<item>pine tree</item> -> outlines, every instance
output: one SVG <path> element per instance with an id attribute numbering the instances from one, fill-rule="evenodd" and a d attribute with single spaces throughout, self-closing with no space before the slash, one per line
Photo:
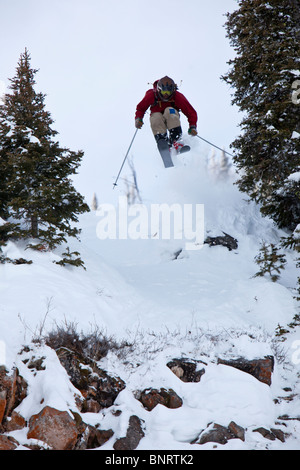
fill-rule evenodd
<path id="1" fill-rule="evenodd" d="M 255 259 L 256 263 L 260 266 L 260 270 L 256 273 L 255 277 L 261 276 L 262 277 L 267 274 L 271 277 L 272 282 L 276 282 L 279 279 L 281 270 L 283 270 L 285 266 L 286 262 L 286 258 L 284 254 L 278 253 L 278 248 L 273 244 L 268 245 L 264 242 L 261 247 L 259 255 Z"/>
<path id="2" fill-rule="evenodd" d="M 300 42 L 299 38 L 300 26 L 300 1 L 288 0 L 239 0 L 239 9 L 227 16 L 226 28 L 229 39 L 236 52 L 236 57 L 229 62 L 230 71 L 222 78 L 234 88 L 233 103 L 237 105 L 245 115 L 241 123 L 242 133 L 232 145 L 238 151 L 234 160 L 240 173 L 238 183 L 239 188 L 260 204 L 262 213 L 271 217 L 281 227 L 294 230 L 300 219 L 300 179 L 290 177 L 299 170 L 300 158 L 300 138 L 293 138 L 295 131 L 299 133 L 300 119 L 300 106 L 292 102 L 292 85 L 299 75 L 300 53 Z"/>
<path id="3" fill-rule="evenodd" d="M 39 71 L 30 67 L 31 58 L 27 50 L 20 56 L 15 77 L 10 80 L 9 93 L 5 94 L 4 102 L 0 107 L 0 216 L 7 221 L 17 223 L 19 237 L 27 239 L 33 238 L 39 241 L 30 247 L 38 247 L 44 243 L 51 249 L 66 241 L 67 236 L 77 237 L 81 231 L 74 225 L 78 220 L 78 215 L 90 210 L 83 198 L 74 188 L 70 177 L 76 173 L 83 156 L 83 151 L 74 152 L 67 148 L 62 148 L 55 139 L 57 132 L 51 128 L 53 121 L 50 114 L 45 108 L 45 94 L 35 92 L 35 75 Z"/>

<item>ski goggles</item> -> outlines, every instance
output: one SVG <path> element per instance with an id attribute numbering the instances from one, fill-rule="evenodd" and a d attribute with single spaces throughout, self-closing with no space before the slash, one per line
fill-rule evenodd
<path id="1" fill-rule="evenodd" d="M 170 96 L 174 91 L 174 87 L 171 85 L 162 85 L 159 90 L 161 94 Z"/>
<path id="2" fill-rule="evenodd" d="M 164 95 L 170 96 L 173 92 L 173 89 L 172 91 L 168 90 L 162 90 L 164 89 L 160 90 L 160 92 L 163 96 Z"/>

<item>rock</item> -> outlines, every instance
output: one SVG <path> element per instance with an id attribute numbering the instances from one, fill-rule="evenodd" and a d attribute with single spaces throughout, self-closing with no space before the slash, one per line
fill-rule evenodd
<path id="1" fill-rule="evenodd" d="M 231 421 L 228 427 L 228 428 L 233 435 L 234 436 L 237 438 L 241 439 L 239 440 L 245 441 L 245 429 L 242 427 L 238 425 L 233 421 Z"/>
<path id="2" fill-rule="evenodd" d="M 138 399 L 149 412 L 159 404 L 161 404 L 169 408 L 173 409 L 178 408 L 182 406 L 182 399 L 176 394 L 174 390 L 161 388 L 160 390 L 148 388 L 136 395 Z"/>
<path id="3" fill-rule="evenodd" d="M 134 415 L 129 418 L 129 425 L 127 430 L 126 437 L 121 438 L 116 441 L 112 447 L 116 450 L 135 450 L 137 447 L 140 441 L 144 436 L 144 432 L 142 428 L 142 423 L 145 423 L 141 419 Z"/>
<path id="4" fill-rule="evenodd" d="M 106 430 L 101 430 L 96 428 L 92 426 L 88 426 L 88 431 L 87 445 L 86 449 L 92 449 L 100 447 L 104 444 L 112 437 L 114 433 L 112 429 Z"/>
<path id="5" fill-rule="evenodd" d="M 74 450 L 81 450 L 94 449 L 100 447 L 112 437 L 114 433 L 111 429 L 107 430 L 101 430 L 91 425 L 84 423 L 79 413 L 72 411 L 78 433 L 77 441 Z"/>
<path id="6" fill-rule="evenodd" d="M 238 248 L 238 242 L 236 239 L 229 235 L 224 232 L 223 231 L 224 236 L 211 237 L 207 237 L 204 242 L 205 244 L 209 244 L 210 247 L 220 245 L 228 248 L 229 251 L 231 251 Z"/>
<path id="7" fill-rule="evenodd" d="M 269 430 L 262 427 L 260 427 L 258 428 L 253 430 L 253 432 L 257 432 L 261 434 L 264 438 L 274 441 L 276 438 L 274 434 Z"/>
<path id="8" fill-rule="evenodd" d="M 0 436 L 0 451 L 9 450 L 14 450 L 18 447 L 19 443 L 13 438 L 11 436 L 1 435 Z"/>
<path id="9" fill-rule="evenodd" d="M 75 450 L 82 450 L 95 449 L 100 447 L 108 441 L 112 437 L 114 433 L 111 429 L 107 430 L 100 430 L 95 427 L 90 425 L 86 425 L 86 428 L 78 440 L 76 444 Z"/>
<path id="10" fill-rule="evenodd" d="M 270 429 L 272 433 L 276 438 L 277 439 L 284 443 L 285 441 L 285 436 L 286 436 L 284 432 L 281 430 L 276 428 L 272 428 Z"/>
<path id="11" fill-rule="evenodd" d="M 26 396 L 27 394 L 27 384 L 25 380 L 19 375 L 18 369 L 13 369 L 10 374 L 4 366 L 0 366 L 0 418 L 2 414 L 2 419 L 0 419 L 0 425 L 10 415 L 13 409 L 17 407 Z"/>
<path id="12" fill-rule="evenodd" d="M 83 412 L 98 413 L 101 409 L 101 405 L 95 400 L 91 398 L 89 399 L 87 399 L 82 406 L 82 410 Z"/>
<path id="13" fill-rule="evenodd" d="M 22 429 L 25 427 L 26 427 L 26 420 L 18 413 L 19 412 L 13 411 L 10 418 L 7 418 L 5 425 L 5 431 L 8 432 L 9 432 Z"/>
<path id="14" fill-rule="evenodd" d="M 185 359 L 174 359 L 166 364 L 178 378 L 184 382 L 200 382 L 201 376 L 205 373 L 205 369 L 197 370 L 197 363 L 202 362 L 202 361 L 189 360 Z"/>
<path id="15" fill-rule="evenodd" d="M 111 377 L 103 370 L 96 366 L 97 365 L 87 358 L 66 348 L 61 348 L 56 351 L 61 363 L 68 373 L 71 383 L 80 391 L 84 398 L 81 408 L 82 412 L 97 412 L 101 409 L 112 406 L 117 396 L 125 387 L 125 383 L 118 377 Z"/>
<path id="16" fill-rule="evenodd" d="M 223 445 L 228 442 L 228 440 L 237 438 L 243 441 L 245 440 L 245 429 L 235 423 L 232 420 L 228 427 L 226 427 L 216 423 L 210 423 L 206 429 L 202 431 L 197 439 L 194 443 L 202 445 L 208 442 L 215 442 Z"/>
<path id="17" fill-rule="evenodd" d="M 73 450 L 77 441 L 78 431 L 75 422 L 71 417 L 67 411 L 59 411 L 46 405 L 41 412 L 31 417 L 29 423 L 29 430 L 27 434 L 28 439 L 32 438 L 40 440 L 46 443 L 54 450 Z"/>
<path id="18" fill-rule="evenodd" d="M 218 364 L 228 365 L 229 366 L 234 367 L 253 376 L 260 381 L 270 386 L 271 385 L 272 373 L 274 369 L 274 356 L 266 356 L 262 359 L 257 359 L 249 360 L 242 358 L 224 360 L 226 359 L 218 359 Z"/>
<path id="19" fill-rule="evenodd" d="M 272 428 L 269 430 L 265 428 L 261 427 L 258 428 L 253 430 L 253 432 L 257 432 L 261 434 L 264 438 L 274 441 L 276 439 L 280 440 L 281 442 L 285 442 L 285 433 L 281 430 L 276 428 Z"/>
<path id="20" fill-rule="evenodd" d="M 221 425 L 215 423 L 211 423 L 206 430 L 202 431 L 199 437 L 198 444 L 202 445 L 208 442 L 215 442 L 223 445 L 227 443 L 229 439 L 232 439 L 236 437 L 231 433 L 229 429 Z"/>
<path id="21" fill-rule="evenodd" d="M 6 408 L 7 401 L 6 398 L 7 393 L 6 390 L 2 390 L 1 392 L 0 390 L 0 426 L 3 420 Z"/>

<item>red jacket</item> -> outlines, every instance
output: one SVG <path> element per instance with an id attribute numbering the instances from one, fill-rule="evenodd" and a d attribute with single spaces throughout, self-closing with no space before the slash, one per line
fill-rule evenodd
<path id="1" fill-rule="evenodd" d="M 197 113 L 188 101 L 183 94 L 176 90 L 173 94 L 168 101 L 162 101 L 159 96 L 156 87 L 158 80 L 153 84 L 153 89 L 148 90 L 142 100 L 137 106 L 136 110 L 135 119 L 139 118 L 142 119 L 150 106 L 150 114 L 157 112 L 163 113 L 166 108 L 171 106 L 177 110 L 182 112 L 187 118 L 190 126 L 197 126 Z"/>

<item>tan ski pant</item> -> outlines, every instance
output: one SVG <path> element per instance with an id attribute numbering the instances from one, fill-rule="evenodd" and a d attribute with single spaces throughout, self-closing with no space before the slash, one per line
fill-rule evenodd
<path id="1" fill-rule="evenodd" d="M 172 129 L 181 126 L 179 112 L 171 107 L 165 109 L 164 113 L 158 112 L 152 113 L 150 117 L 150 123 L 152 131 L 154 135 L 166 133 L 168 129 Z"/>

